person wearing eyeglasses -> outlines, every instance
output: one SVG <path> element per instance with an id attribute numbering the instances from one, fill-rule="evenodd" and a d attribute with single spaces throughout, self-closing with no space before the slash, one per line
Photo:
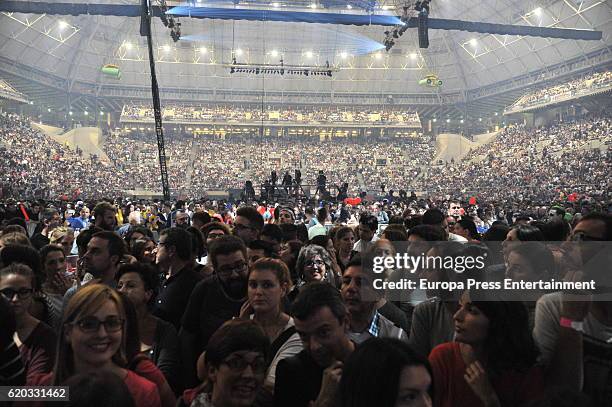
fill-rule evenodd
<path id="1" fill-rule="evenodd" d="M 232 320 L 224 323 L 211 337 L 204 358 L 204 382 L 192 389 L 186 390 L 176 406 L 183 407 L 241 407 L 252 406 L 263 383 L 268 365 L 266 361 L 268 356 L 269 340 L 261 327 L 257 322 L 250 320 Z"/>
<path id="2" fill-rule="evenodd" d="M 55 357 L 55 347 L 56 337 L 55 333 L 48 325 L 32 316 L 29 311 L 32 301 L 34 274 L 28 266 L 18 263 L 14 263 L 0 270 L 0 293 L 9 303 L 15 315 L 17 332 L 13 335 L 13 340 L 19 349 L 26 372 L 26 383 L 30 383 L 36 375 L 45 374 L 52 370 Z"/>
<path id="3" fill-rule="evenodd" d="M 248 206 L 239 208 L 236 213 L 236 217 L 234 221 L 233 235 L 241 239 L 247 245 L 252 241 L 258 239 L 260 233 L 264 226 L 264 221 L 262 215 L 253 207 Z"/>
<path id="4" fill-rule="evenodd" d="M 158 294 L 155 299 L 153 313 L 156 316 L 173 324 L 179 330 L 181 318 L 185 311 L 191 292 L 198 282 L 202 280 L 202 276 L 193 270 L 192 237 L 186 230 L 178 227 L 164 229 L 161 233 L 157 247 L 154 251 L 156 256 L 156 263 L 159 268 L 160 272 L 164 273 L 164 278 Z"/>
<path id="5" fill-rule="evenodd" d="M 247 295 L 247 274 L 248 270 L 247 255 L 247 250 L 242 240 L 234 236 L 224 236 L 215 240 L 210 246 L 209 258 L 214 270 L 213 275 L 203 280 L 197 284 L 191 293 L 188 304 L 182 317 L 179 335 L 184 360 L 183 365 L 186 371 L 186 386 L 193 386 L 196 381 L 196 361 L 198 357 L 206 348 L 209 340 L 213 333 L 226 321 L 238 316 Z"/>
<path id="6" fill-rule="evenodd" d="M 108 286 L 100 284 L 88 284 L 77 291 L 68 303 L 64 313 L 58 337 L 58 356 L 52 373 L 37 377 L 32 385 L 45 385 L 59 386 L 75 375 L 98 371 L 110 372 L 121 378 L 126 385 L 137 407 L 161 407 L 160 395 L 156 384 L 140 376 L 136 373 L 126 368 L 128 362 L 126 350 L 125 314 L 124 301 L 118 292 Z"/>
<path id="7" fill-rule="evenodd" d="M 536 304 L 534 337 L 541 351 L 546 378 L 550 384 L 571 390 L 580 391 L 591 397 L 593 406 L 610 405 L 610 390 L 612 386 L 612 370 L 609 356 L 612 351 L 612 301 L 610 301 L 610 277 L 612 273 L 612 252 L 608 243 L 612 240 L 612 215 L 594 212 L 584 216 L 575 226 L 570 235 L 569 241 L 564 243 L 566 272 L 564 279 L 568 281 L 589 281 L 593 278 L 597 284 L 594 292 L 574 293 L 556 292 L 542 296 Z"/>

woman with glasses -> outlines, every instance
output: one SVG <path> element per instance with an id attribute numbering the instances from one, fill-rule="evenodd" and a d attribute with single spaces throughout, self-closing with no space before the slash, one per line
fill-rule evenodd
<path id="1" fill-rule="evenodd" d="M 301 351 L 303 347 L 292 318 L 282 310 L 282 302 L 292 285 L 288 268 L 282 261 L 275 259 L 263 258 L 256 261 L 248 273 L 248 299 L 242 307 L 240 315 L 241 318 L 251 318 L 261 325 L 271 343 L 270 355 L 271 359 L 264 386 L 266 393 L 272 394 L 274 389 L 276 366 L 280 360 L 295 355 Z"/>
<path id="2" fill-rule="evenodd" d="M 14 341 L 19 349 L 26 371 L 26 383 L 31 383 L 37 375 L 51 372 L 55 356 L 55 350 L 56 336 L 53 330 L 46 324 L 32 316 L 29 311 L 32 301 L 32 296 L 34 285 L 34 274 L 28 266 L 18 263 L 14 263 L 0 270 L 0 293 L 9 303 L 15 315 L 17 332 L 12 336 Z"/>
<path id="3" fill-rule="evenodd" d="M 223 324 L 210 338 L 204 358 L 205 370 L 205 380 L 199 387 L 185 391 L 177 406 L 204 407 L 239 407 L 252 406 L 263 383 L 266 375 L 269 340 L 264 331 L 257 322 L 250 320 L 231 320 Z"/>
<path id="4" fill-rule="evenodd" d="M 290 303 L 297 297 L 300 287 L 312 281 L 322 281 L 327 282 L 335 287 L 339 286 L 338 282 L 339 276 L 337 278 L 333 272 L 332 261 L 327 251 L 321 246 L 310 244 L 302 248 L 299 253 L 296 265 L 296 270 L 298 277 L 298 281 L 295 286 L 287 296 Z"/>
<path id="5" fill-rule="evenodd" d="M 97 284 L 89 284 L 79 289 L 70 300 L 65 308 L 59 333 L 58 354 L 53 372 L 38 378 L 34 384 L 60 386 L 74 375 L 97 371 L 105 371 L 117 375 L 126 384 L 137 407 L 161 407 L 160 396 L 156 385 L 150 381 L 127 369 L 125 318 L 125 310 L 123 300 L 119 293 L 105 285 Z"/>

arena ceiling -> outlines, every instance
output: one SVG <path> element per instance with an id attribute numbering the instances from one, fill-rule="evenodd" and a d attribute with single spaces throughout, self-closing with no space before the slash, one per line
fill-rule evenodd
<path id="1" fill-rule="evenodd" d="M 376 95 L 387 101 L 390 95 L 432 95 L 432 100 L 458 102 L 490 96 L 503 106 L 539 78 L 548 80 L 546 72 L 574 72 L 574 61 L 580 61 L 582 67 L 592 68 L 612 62 L 612 3 L 608 0 L 461 0 L 431 0 L 431 17 L 498 23 L 600 30 L 604 39 L 597 41 L 583 41 L 481 34 L 455 31 L 430 30 L 430 45 L 428 49 L 419 49 L 416 29 L 408 29 L 389 52 L 380 49 L 386 28 L 381 26 L 345 26 L 320 24 L 250 21 L 232 21 L 180 18 L 182 40 L 173 43 L 168 30 L 157 17 L 152 25 L 158 78 L 162 92 L 171 88 L 176 94 L 194 95 L 199 91 L 228 100 L 241 99 L 241 95 L 312 95 L 314 99 L 322 95 Z M 146 41 L 139 34 L 139 19 L 134 17 L 49 15 L 25 14 L 1 12 L 0 17 L 0 74 L 35 101 L 42 100 L 50 104 L 67 98 L 94 97 L 124 99 L 145 97 L 150 80 Z M 281 58 L 286 65 L 322 66 L 328 63 L 337 69 L 332 78 L 277 75 L 229 74 L 233 54 L 238 62 L 256 64 L 278 64 Z M 317 4 L 320 11 L 323 3 L 304 0 L 285 2 L 278 0 L 257 7 L 311 10 L 311 4 Z M 414 1 L 384 0 L 376 3 L 376 14 L 400 14 L 403 6 Z M 418 85 L 419 80 L 432 72 L 445 82 L 441 88 L 424 88 Z M 120 81 L 104 75 L 100 69 L 105 63 L 120 66 L 122 76 Z M 138 4 L 138 1 L 99 0 L 95 3 Z M 231 7 L 231 3 L 220 0 L 210 4 L 220 7 Z M 339 3 L 335 11 L 356 13 Z M 509 92 L 487 92 L 486 89 L 502 89 L 503 82 Z M 517 81 L 522 77 L 531 77 L 529 81 Z M 70 3 L 93 3 L 79 0 Z"/>

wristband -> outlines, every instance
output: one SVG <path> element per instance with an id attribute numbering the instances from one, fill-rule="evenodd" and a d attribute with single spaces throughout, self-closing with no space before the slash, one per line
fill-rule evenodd
<path id="1" fill-rule="evenodd" d="M 568 318 L 562 317 L 560 319 L 560 326 L 563 327 L 567 328 L 572 329 L 579 332 L 584 332 L 583 326 L 583 322 L 581 321 L 575 321 Z"/>

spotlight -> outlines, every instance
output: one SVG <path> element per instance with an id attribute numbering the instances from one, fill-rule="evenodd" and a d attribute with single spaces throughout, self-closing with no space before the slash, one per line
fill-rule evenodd
<path id="1" fill-rule="evenodd" d="M 58 23 L 59 29 L 61 30 L 65 29 L 68 25 L 68 23 L 63 20 L 60 20 Z"/>
<path id="2" fill-rule="evenodd" d="M 271 56 L 273 57 L 277 57 L 278 55 L 278 51 L 276 50 L 272 50 L 271 52 Z"/>
<path id="3" fill-rule="evenodd" d="M 313 52 L 311 51 L 307 51 L 306 53 L 306 57 L 308 58 L 312 58 L 313 56 Z"/>

